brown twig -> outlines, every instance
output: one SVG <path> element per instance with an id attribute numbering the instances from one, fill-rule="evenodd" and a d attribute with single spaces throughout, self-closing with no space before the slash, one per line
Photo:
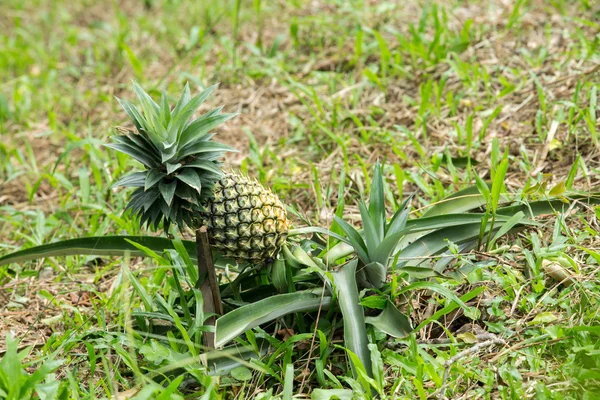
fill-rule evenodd
<path id="1" fill-rule="evenodd" d="M 454 341 L 449 338 L 434 338 L 432 339 L 417 340 L 416 343 L 420 345 L 452 346 L 463 345 L 469 344 L 466 342 L 460 342 Z M 410 346 L 406 343 L 402 342 L 397 342 L 389 341 L 385 343 L 385 347 L 389 349 L 396 350 L 400 348 Z M 474 335 L 478 342 L 494 339 L 497 337 L 494 334 L 486 332 L 487 333 L 478 334 Z"/>
<path id="2" fill-rule="evenodd" d="M 496 344 L 499 345 L 506 345 L 506 342 L 502 339 L 495 337 L 495 338 L 481 342 L 477 343 L 472 347 L 461 352 L 457 354 L 453 357 L 449 359 L 444 363 L 445 369 L 443 378 L 443 382 L 439 392 L 438 399 L 446 399 L 445 394 L 449 372 L 452 365 L 461 359 L 465 357 L 478 352 L 482 349 Z"/>
<path id="3" fill-rule="evenodd" d="M 207 231 L 206 227 L 202 227 L 196 231 L 196 246 L 198 265 L 198 281 L 197 285 L 202 294 L 204 303 L 203 310 L 205 314 L 210 314 L 222 315 L 223 311 L 220 293 L 211 250 Z M 204 345 L 208 348 L 215 348 L 215 332 L 206 332 L 204 335 Z M 206 319 L 206 324 L 214 327 L 216 320 L 215 315 L 213 315 Z"/>

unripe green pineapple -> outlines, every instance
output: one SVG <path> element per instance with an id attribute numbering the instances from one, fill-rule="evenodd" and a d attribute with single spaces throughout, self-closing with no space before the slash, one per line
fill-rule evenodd
<path id="1" fill-rule="evenodd" d="M 207 206 L 205 212 L 201 214 L 203 225 L 207 226 L 209 235 L 215 247 L 220 250 L 226 256 L 238 259 L 255 261 L 259 262 L 274 257 L 284 243 L 289 229 L 289 221 L 286 216 L 285 208 L 276 195 L 255 181 L 241 175 L 233 173 L 227 173 L 214 186 L 213 198 Z"/>
<path id="2" fill-rule="evenodd" d="M 275 195 L 255 181 L 234 173 L 224 173 L 220 167 L 220 161 L 226 152 L 236 150 L 230 147 L 212 140 L 212 129 L 236 115 L 221 113 L 222 107 L 214 109 L 196 119 L 190 118 L 202 103 L 214 90 L 216 86 L 209 87 L 192 99 L 187 84 L 176 106 L 171 110 L 164 92 L 159 105 L 138 85 L 134 81 L 134 90 L 139 100 L 141 111 L 127 100 L 117 99 L 134 123 L 137 131 L 119 130 L 123 135 L 114 136 L 114 143 L 107 146 L 131 156 L 143 164 L 145 170 L 129 174 L 118 180 L 113 186 L 137 187 L 131 196 L 127 208 L 140 216 L 142 224 L 156 228 L 162 223 L 167 232 L 171 224 L 176 224 L 182 231 L 186 225 L 195 230 L 206 224 L 211 244 L 227 256 L 242 260 L 261 262 L 275 256 L 287 237 L 289 226 L 284 207 Z"/>

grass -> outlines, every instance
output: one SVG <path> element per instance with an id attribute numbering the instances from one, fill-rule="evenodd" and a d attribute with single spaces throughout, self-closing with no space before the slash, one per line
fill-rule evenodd
<path id="1" fill-rule="evenodd" d="M 589 191 L 598 186 L 598 135 L 597 102 L 600 44 L 597 5 L 590 1 L 438 2 L 376 2 L 362 1 L 192 2 L 147 0 L 104 3 L 88 1 L 7 0 L 0 9 L 0 254 L 69 237 L 143 233 L 137 224 L 122 213 L 128 192 L 111 190 L 110 185 L 132 166 L 127 158 L 101 146 L 116 126 L 128 123 L 113 96 L 131 98 L 130 80 L 134 78 L 156 95 L 163 89 L 174 99 L 186 82 L 198 89 L 220 81 L 220 88 L 206 107 L 225 104 L 224 111 L 242 113 L 221 128 L 218 138 L 242 151 L 227 158 L 228 166 L 257 177 L 311 224 L 329 226 L 340 209 L 348 222 L 360 220 L 358 201 L 370 192 L 369 172 L 377 159 L 385 160 L 386 195 L 395 209 L 411 194 L 416 217 L 448 195 L 481 179 L 495 180 L 488 197 L 493 210 L 507 191 L 525 202 L 570 190 Z M 168 260 L 56 258 L 0 268 L 0 355 L 0 377 L 20 386 L 11 398 L 25 398 L 35 390 L 39 398 L 183 398 L 327 398 L 348 396 L 347 388 L 370 397 L 370 388 L 388 398 L 436 398 L 443 394 L 451 398 L 594 399 L 600 393 L 598 264 L 600 260 L 598 209 L 587 205 L 581 212 L 541 218 L 541 226 L 493 241 L 476 252 L 457 256 L 452 265 L 473 265 L 466 282 L 441 282 L 481 315 L 474 323 L 463 315 L 462 309 L 425 289 L 411 294 L 415 322 L 431 321 L 405 340 L 393 341 L 380 331 L 370 330 L 373 382 L 352 379 L 338 330 L 327 336 L 287 329 L 285 318 L 264 330 L 257 327 L 242 339 L 256 349 L 266 339 L 278 350 L 262 358 L 250 361 L 219 378 L 194 365 L 163 388 L 147 376 L 151 372 L 166 373 L 165 365 L 178 366 L 197 352 L 194 336 L 167 346 L 134 333 L 132 311 L 150 295 L 162 295 L 167 310 L 176 303 Z M 492 333 L 504 343 L 477 348 L 478 335 Z"/>

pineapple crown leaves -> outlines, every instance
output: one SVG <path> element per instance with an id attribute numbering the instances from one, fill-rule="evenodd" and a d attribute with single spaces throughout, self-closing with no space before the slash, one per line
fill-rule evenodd
<path id="1" fill-rule="evenodd" d="M 351 245 L 355 250 L 359 258 L 365 266 L 366 273 L 371 284 L 375 287 L 379 287 L 384 283 L 388 264 L 390 259 L 395 253 L 398 242 L 406 233 L 406 226 L 410 210 L 410 198 L 403 203 L 388 222 L 386 216 L 384 188 L 384 184 L 381 165 L 378 160 L 374 168 L 372 184 L 368 206 L 362 201 L 358 203 L 364 230 L 362 234 L 352 226 L 337 216 L 333 217 L 346 236 L 345 242 Z"/>
<path id="2" fill-rule="evenodd" d="M 191 117 L 204 101 L 213 93 L 217 85 L 210 86 L 192 98 L 188 83 L 172 110 L 163 91 L 159 104 L 155 102 L 141 86 L 134 81 L 133 88 L 140 108 L 126 99 L 116 99 L 135 124 L 135 131 L 125 130 L 123 135 L 113 136 L 113 143 L 105 145 L 128 155 L 141 163 L 146 169 L 127 174 L 114 183 L 112 187 L 121 186 L 138 188 L 132 193 L 127 209 L 141 216 L 141 224 L 157 228 L 162 222 L 166 231 L 173 222 L 183 231 L 185 225 L 195 228 L 196 215 L 203 210 L 202 205 L 212 198 L 214 185 L 223 175 L 219 162 L 226 152 L 236 152 L 234 148 L 212 140 L 214 128 L 237 115 L 232 113 L 222 113 L 222 107 L 215 108 L 195 119 Z"/>

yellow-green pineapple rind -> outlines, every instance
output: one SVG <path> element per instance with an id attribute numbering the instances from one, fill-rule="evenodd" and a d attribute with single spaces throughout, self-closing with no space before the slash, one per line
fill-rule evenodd
<path id="1" fill-rule="evenodd" d="M 228 173 L 214 185 L 214 197 L 206 206 L 206 212 L 201 214 L 203 225 L 207 226 L 212 245 L 226 256 L 240 260 L 256 262 L 261 262 L 274 257 L 285 242 L 289 229 L 289 223 L 284 206 L 276 195 L 256 181 L 235 173 Z"/>

